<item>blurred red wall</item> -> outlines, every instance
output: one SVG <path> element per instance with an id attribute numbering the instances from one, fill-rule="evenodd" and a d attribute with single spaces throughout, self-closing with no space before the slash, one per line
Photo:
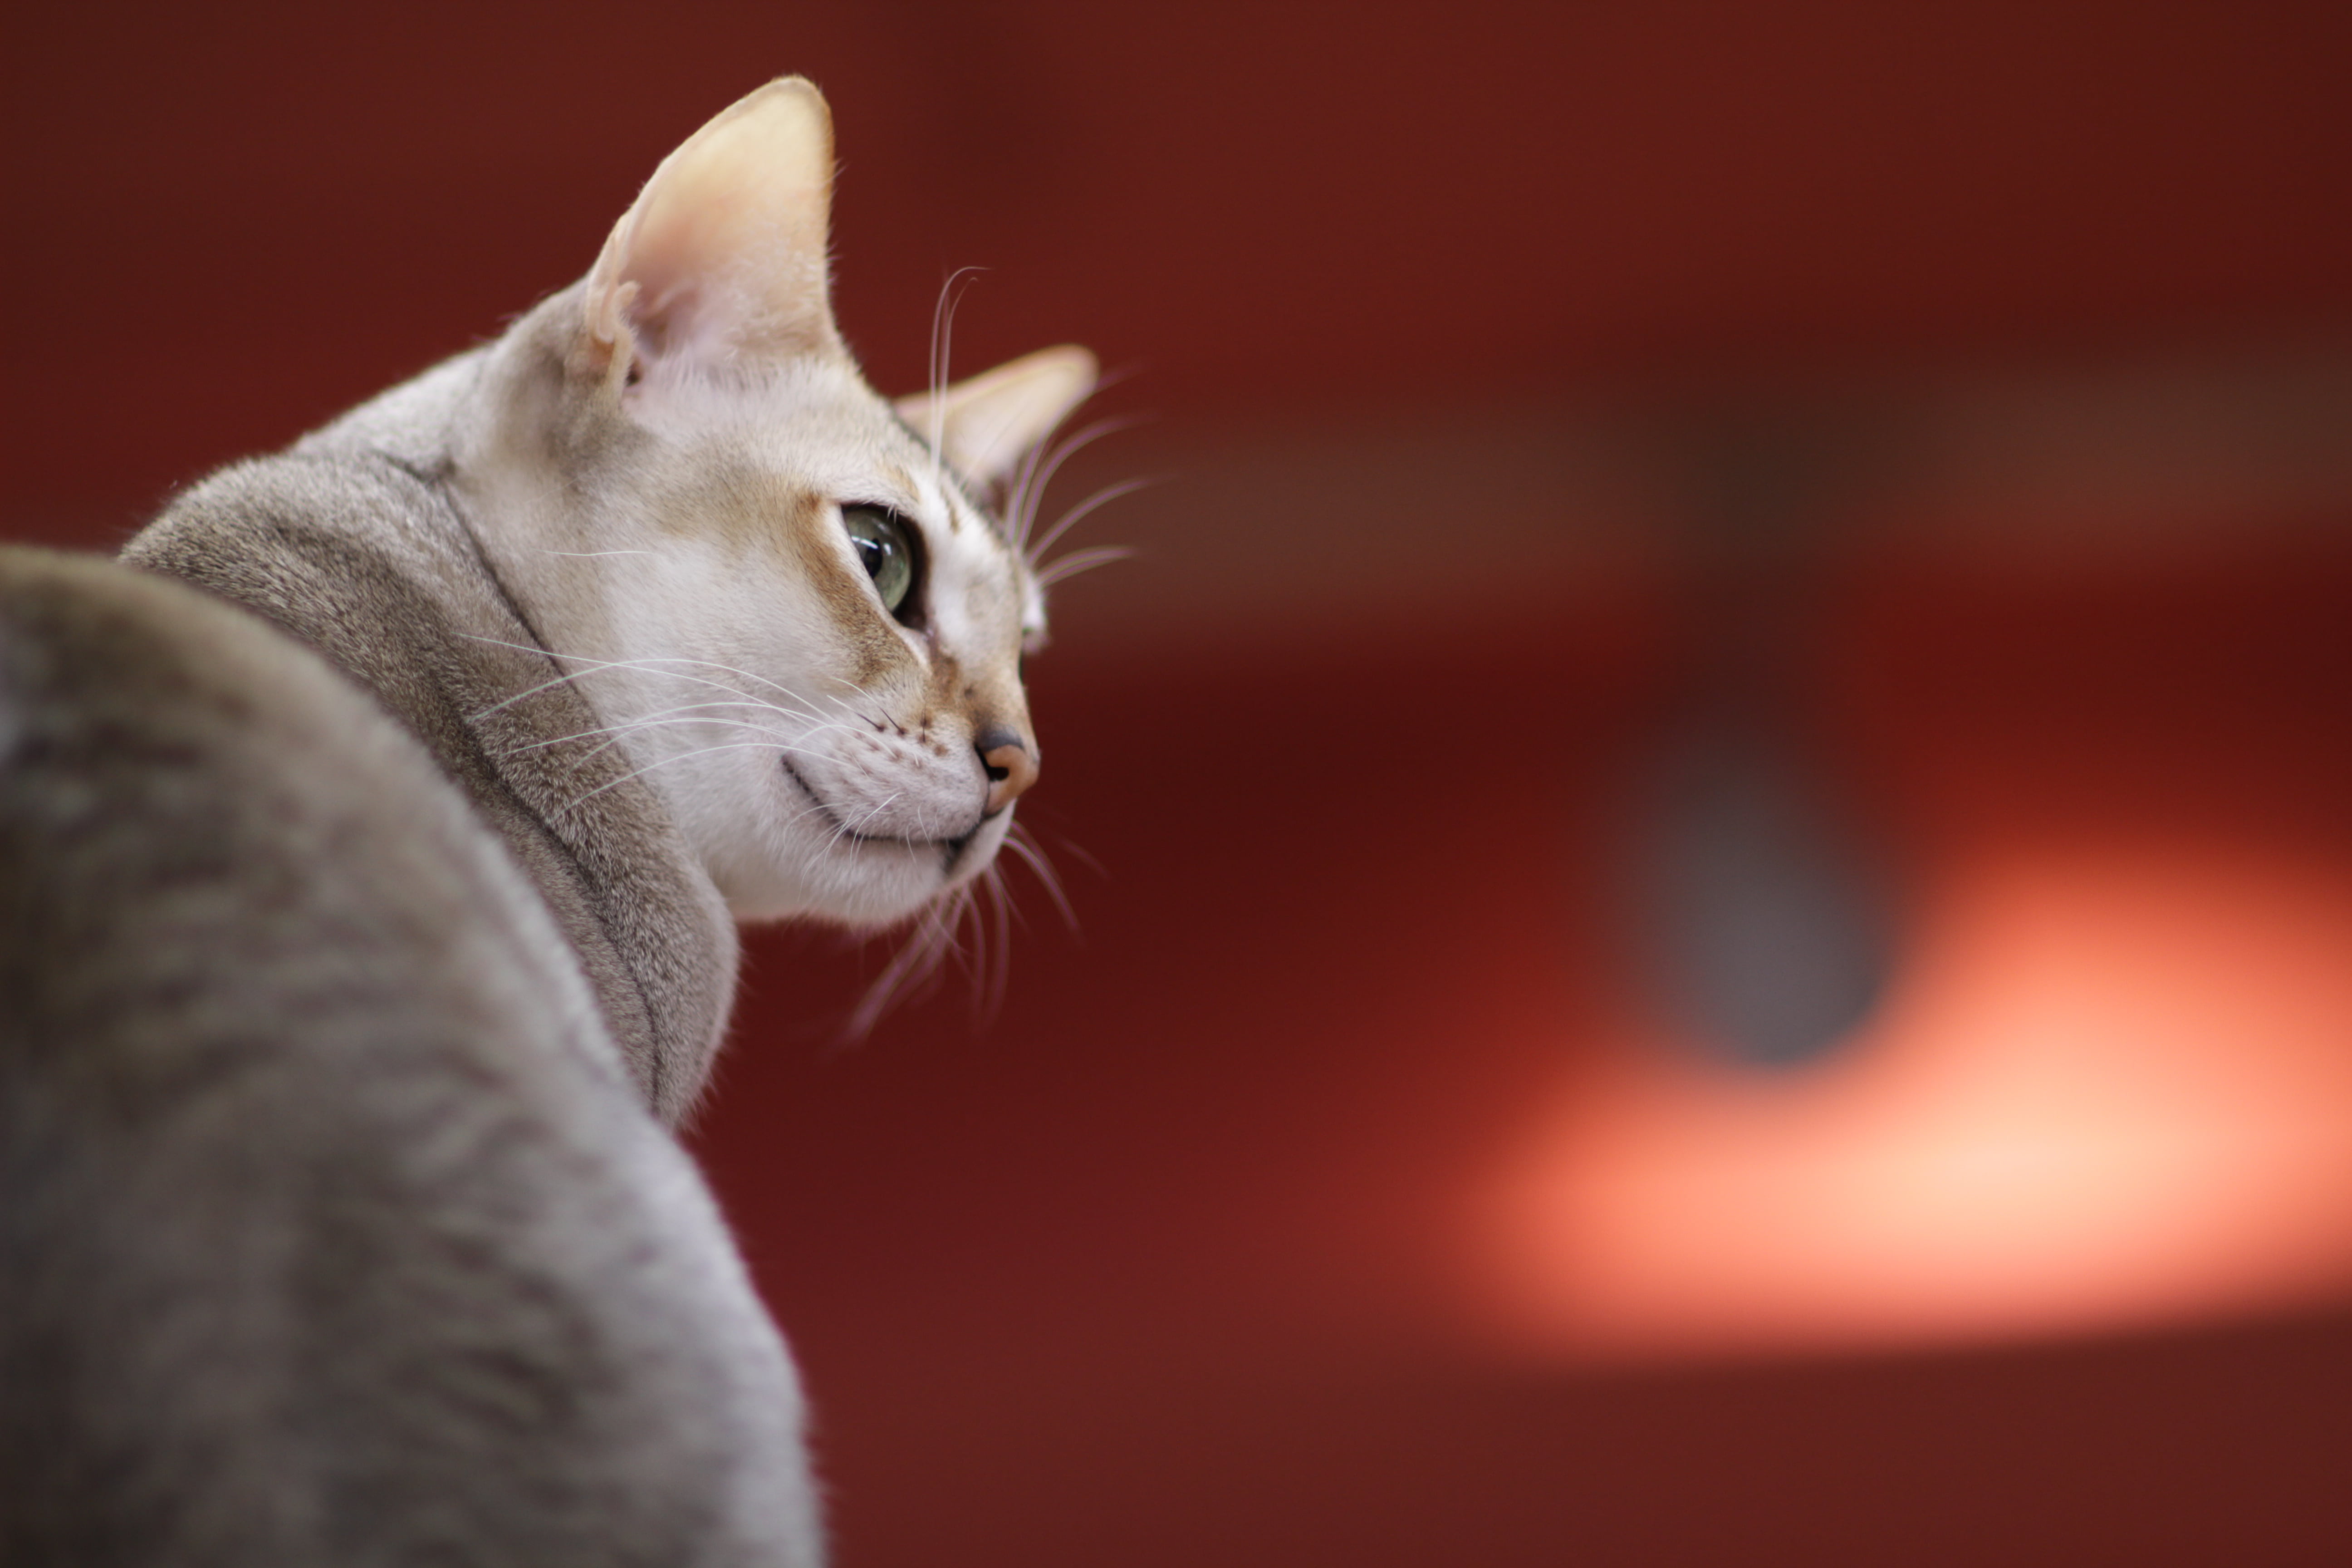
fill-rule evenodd
<path id="1" fill-rule="evenodd" d="M 901 391 L 921 380 L 933 294 L 952 268 L 987 267 L 958 327 L 965 363 L 981 365 L 1049 339 L 1089 342 L 1166 417 L 1820 367 L 1874 369 L 2343 331 L 2352 311 L 2352 218 L 2342 194 L 2352 129 L 2341 80 L 2352 25 L 2341 5 L 2119 4 L 1171 6 L 992 4 L 426 5 L 391 12 L 249 3 L 47 8 L 12 18 L 9 105 L 13 291 L 10 514 L 116 527 L 212 462 L 268 445 L 479 336 L 581 271 L 652 163 L 718 106 L 772 73 L 805 72 L 832 95 L 843 160 L 836 237 L 841 316 L 879 384 Z"/>

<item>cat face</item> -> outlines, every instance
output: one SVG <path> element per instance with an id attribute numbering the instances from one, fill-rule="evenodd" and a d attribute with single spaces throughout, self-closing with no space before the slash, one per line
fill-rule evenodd
<path id="1" fill-rule="evenodd" d="M 898 920 L 983 872 L 1010 829 L 1014 799 L 1038 777 L 1040 752 L 1019 677 L 1020 654 L 1044 634 L 1044 596 L 1032 565 L 982 501 L 1093 386 L 1092 357 L 1073 347 L 1045 351 L 957 386 L 891 405 L 867 386 L 838 339 L 826 297 L 824 251 L 832 160 L 826 111 L 814 88 L 794 79 L 765 87 L 713 121 L 662 164 L 585 280 L 527 318 L 494 356 L 503 433 L 482 456 L 503 576 L 522 584 L 538 627 L 640 776 L 664 798 L 734 912 L 746 919 L 814 914 L 863 924 Z"/>

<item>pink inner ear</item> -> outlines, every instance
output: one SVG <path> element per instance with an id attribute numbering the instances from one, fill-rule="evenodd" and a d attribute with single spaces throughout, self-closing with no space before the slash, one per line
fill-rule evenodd
<path id="1" fill-rule="evenodd" d="M 623 274 L 640 287 L 625 310 L 643 353 L 655 360 L 684 356 L 715 369 L 746 357 L 772 357 L 825 351 L 838 344 L 828 301 L 821 237 L 812 246 L 805 241 L 806 227 L 767 209 L 654 214 L 666 221 L 639 231 Z"/>
<path id="2" fill-rule="evenodd" d="M 664 162 L 613 237 L 591 278 L 593 326 L 602 336 L 630 329 L 639 358 L 718 370 L 751 360 L 839 350 L 828 299 L 825 251 L 831 165 L 829 126 L 821 102 L 805 83 L 782 81 L 760 91 L 706 126 Z"/>
<path id="3" fill-rule="evenodd" d="M 625 263 L 624 275 L 635 288 L 625 309 L 625 318 L 636 336 L 640 354 L 661 360 L 687 351 L 696 332 L 698 319 L 707 316 L 705 275 L 695 265 L 700 235 L 691 231 L 708 226 L 678 214 L 661 214 L 667 223 L 640 226 Z"/>

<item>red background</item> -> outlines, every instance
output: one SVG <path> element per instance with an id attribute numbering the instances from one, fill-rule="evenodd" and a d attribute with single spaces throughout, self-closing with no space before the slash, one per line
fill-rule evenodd
<path id="1" fill-rule="evenodd" d="M 2326 5 L 1243 6 L 623 5 L 362 10 L 298 5 L 59 9 L 11 20 L 7 533 L 102 546 L 210 464 L 262 449 L 470 341 L 579 272 L 658 156 L 716 109 L 773 73 L 812 75 L 836 111 L 838 312 L 879 385 L 915 386 L 942 276 L 984 265 L 956 328 L 961 366 L 1074 339 L 1129 376 L 1107 401 L 1157 418 L 1155 460 L 1256 430 L 1388 428 L 1561 400 L 1646 420 L 1806 390 L 2254 354 L 2338 356 L 2352 318 L 2352 10 Z M 1051 765 L 1024 809 L 1071 882 L 1076 936 L 1027 888 L 1006 1005 L 978 1027 L 956 978 L 845 1051 L 832 1035 L 882 954 L 810 931 L 757 937 L 738 1037 L 699 1143 L 810 1376 L 844 1563 L 2297 1563 L 2352 1560 L 2352 1321 L 2324 1295 L 2261 1317 L 1995 1346 L 1611 1366 L 1531 1358 L 1463 1328 L 1453 1300 L 1453 1195 L 1567 1060 L 1559 1043 L 1629 1009 L 1603 875 L 1612 790 L 1691 632 L 1665 570 L 1561 586 L 1556 616 L 1425 610 L 1318 619 L 1304 574 L 1297 622 L 1242 607 L 1257 559 L 1247 529 L 1225 525 L 1166 638 L 1121 628 L 1117 587 L 1079 584 L 1034 686 Z M 1931 570 L 1876 532 L 1837 559 L 1816 628 L 1829 724 L 1907 854 L 1933 858 L 1938 798 L 1996 820 L 2261 837 L 2315 865 L 2352 858 L 2342 499 L 2220 502 L 2186 553 L 2085 545 L 2057 573 L 1989 552 Z M 1349 519 L 1300 510 L 1265 519 L 1276 552 L 1349 552 Z"/>

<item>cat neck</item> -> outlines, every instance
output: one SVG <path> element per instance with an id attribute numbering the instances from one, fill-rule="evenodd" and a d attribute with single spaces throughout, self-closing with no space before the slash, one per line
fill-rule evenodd
<path id="1" fill-rule="evenodd" d="M 327 426 L 300 438 L 289 450 L 289 455 L 387 459 L 418 475 L 446 475 L 458 461 L 467 421 L 479 416 L 481 380 L 497 344 L 488 344 L 457 355 L 343 413 Z"/>
<path id="2" fill-rule="evenodd" d="M 637 777 L 567 671 L 552 657 L 531 609 L 501 581 L 454 479 L 464 459 L 456 434 L 468 428 L 488 355 L 480 351 L 448 362 L 338 421 L 279 457 L 232 467 L 184 494 L 123 552 L 130 563 L 184 578 L 256 611 L 366 686 L 418 737 L 540 889 L 597 994 L 606 1023 L 654 1112 L 673 1124 L 686 1114 L 707 1077 L 731 998 L 738 945 L 724 902 L 656 794 Z"/>

